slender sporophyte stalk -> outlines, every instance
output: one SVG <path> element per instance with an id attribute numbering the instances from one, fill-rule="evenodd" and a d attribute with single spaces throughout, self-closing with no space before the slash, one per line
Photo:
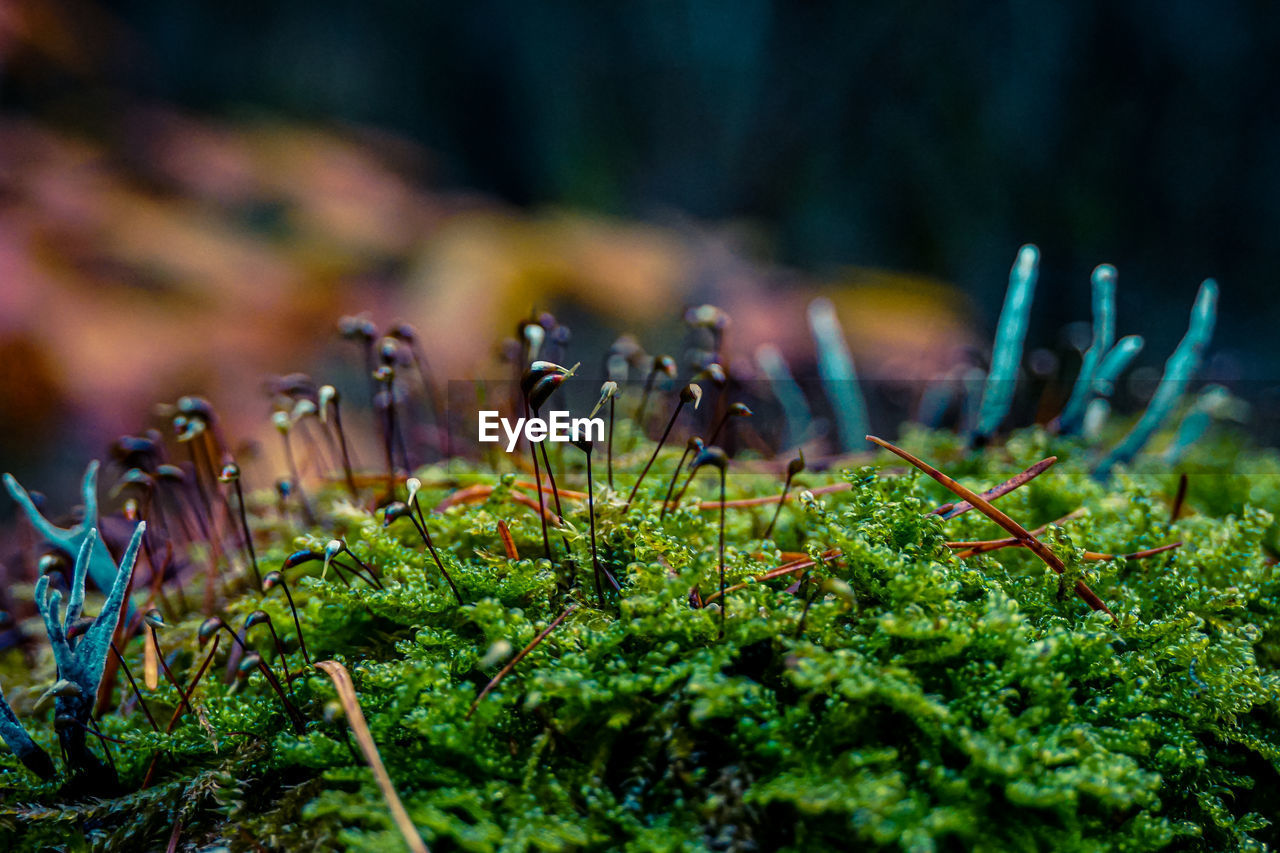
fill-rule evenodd
<path id="1" fill-rule="evenodd" d="M 677 405 L 664 431 L 631 491 L 623 510 L 624 514 L 629 508 L 635 497 L 638 490 L 672 430 L 681 411 L 687 403 L 693 402 L 695 410 L 701 401 L 702 393 L 700 386 L 691 383 L 684 386 L 681 390 Z"/>
<path id="2" fill-rule="evenodd" d="M 802 449 L 796 458 L 792 459 L 788 464 L 782 492 L 778 500 L 778 504 L 774 514 L 762 537 L 768 540 L 774 528 L 786 499 L 794 477 L 805 469 L 805 462 Z"/>
<path id="3" fill-rule="evenodd" d="M 724 639 L 727 603 L 725 595 L 725 548 L 726 488 L 728 457 L 722 449 L 712 446 L 701 451 L 691 465 L 691 475 L 705 465 L 710 465 L 719 469 L 720 479 L 719 538 L 718 543 L 719 563 L 718 567 L 719 571 L 720 625 L 718 637 Z"/>
<path id="4" fill-rule="evenodd" d="M 705 444 L 700 437 L 694 436 L 689 439 L 677 465 L 672 474 L 670 483 L 661 508 L 659 518 L 662 519 L 671 507 L 671 498 L 677 481 L 686 459 L 691 456 L 695 457 L 704 449 Z"/>

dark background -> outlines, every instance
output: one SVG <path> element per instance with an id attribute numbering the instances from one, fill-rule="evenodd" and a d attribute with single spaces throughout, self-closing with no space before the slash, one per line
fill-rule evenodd
<path id="1" fill-rule="evenodd" d="M 632 3 L 496 0 L 463 3 L 369 0 L 363 2 L 114 0 L 106 4 L 134 34 L 115 73 L 132 90 L 207 111 L 265 110 L 375 124 L 407 133 L 437 152 L 440 181 L 488 191 L 522 205 L 563 204 L 643 218 L 670 208 L 708 219 L 747 216 L 766 225 L 779 261 L 809 270 L 852 263 L 927 273 L 957 283 L 994 317 L 1015 246 L 1031 240 L 1043 248 L 1047 281 L 1075 280 L 1037 310 L 1045 327 L 1087 315 L 1086 270 L 1105 260 L 1121 269 L 1121 329 L 1141 323 L 1152 352 L 1164 352 L 1181 333 L 1194 288 L 1209 275 L 1223 283 L 1223 335 L 1250 352 L 1249 366 L 1262 379 L 1276 374 L 1274 287 L 1280 229 L 1280 112 L 1275 109 L 1280 6 L 1267 2 L 878 3 L 764 2 L 756 0 Z"/>

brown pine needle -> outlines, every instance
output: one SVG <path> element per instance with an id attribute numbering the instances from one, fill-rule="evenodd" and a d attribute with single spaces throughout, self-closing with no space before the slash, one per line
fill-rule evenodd
<path id="1" fill-rule="evenodd" d="M 433 508 L 433 513 L 441 513 L 453 506 L 483 502 L 490 497 L 495 490 L 494 486 L 478 484 L 457 491 L 445 498 Z M 513 491 L 508 495 L 512 501 L 535 511 L 540 509 L 538 502 L 522 492 Z M 550 524 L 559 524 L 559 518 L 552 510 L 543 508 L 542 512 Z M 532 484 L 528 485 L 532 489 Z"/>
<path id="2" fill-rule="evenodd" d="M 1140 559 L 1152 556 L 1181 547 L 1183 543 L 1179 541 L 1173 543 L 1126 554 L 1117 555 L 1085 551 L 1082 558 L 1091 561 L 1103 561 L 1117 559 L 1125 560 Z"/>
<path id="3" fill-rule="evenodd" d="M 1018 546 L 1020 541 L 1016 538 L 1003 538 L 991 540 L 975 540 L 952 542 L 947 543 L 948 547 L 966 549 L 965 553 L 959 554 L 962 558 L 1005 548 Z M 1081 507 L 1054 521 L 1041 526 L 1029 532 L 1034 536 L 1042 535 L 1050 526 L 1060 526 L 1070 520 L 1083 516 L 1086 511 Z"/>
<path id="4" fill-rule="evenodd" d="M 1017 522 L 994 506 L 977 493 L 968 488 L 904 450 L 876 436 L 866 435 L 866 439 L 897 455 L 921 470 L 966 501 L 1002 527 L 1034 553 L 1059 575 L 1066 572 L 1065 564 L 1051 550 Z M 1075 591 L 1091 608 L 1105 612 L 1115 620 L 1115 615 L 1099 597 L 1081 580 L 1076 580 Z"/>
<path id="5" fill-rule="evenodd" d="M 519 553 L 505 521 L 499 520 L 497 524 L 498 533 L 502 541 L 507 558 L 514 560 L 519 560 Z"/>
<path id="6" fill-rule="evenodd" d="M 542 631 L 488 682 L 481 692 L 473 702 L 465 718 L 470 719 L 481 701 L 513 670 L 518 663 L 538 645 L 572 612 L 578 608 L 578 604 L 571 604 Z"/>
<path id="7" fill-rule="evenodd" d="M 750 581 L 737 584 L 724 589 L 725 594 L 745 588 L 751 584 L 774 579 L 789 574 L 809 568 L 816 565 L 816 561 L 809 557 L 805 556 L 799 559 L 785 563 L 763 574 L 756 576 Z M 820 556 L 825 560 L 839 559 L 843 553 L 838 549 L 831 549 Z M 708 596 L 702 603 L 703 607 L 720 597 L 721 593 L 717 591 Z"/>
<path id="8" fill-rule="evenodd" d="M 955 555 L 962 559 L 1008 547 L 1024 547 L 1024 542 L 1011 538 L 1002 540 L 991 540 L 983 542 L 968 542 L 946 543 L 951 548 L 964 548 Z M 1146 558 L 1181 547 L 1181 541 L 1153 548 L 1121 555 L 1084 551 L 1082 556 L 1085 561 L 1104 561 L 1118 559 L 1126 560 Z"/>
<path id="9" fill-rule="evenodd" d="M 428 853 L 428 849 L 416 829 L 402 803 L 385 768 L 364 716 L 347 669 L 335 660 L 317 662 L 315 666 L 327 674 L 333 682 L 348 722 L 391 812 L 393 819 L 412 853 Z"/>
<path id="10" fill-rule="evenodd" d="M 1050 456 L 1038 462 L 1011 478 L 993 488 L 983 492 L 980 496 L 989 501 L 993 501 L 1011 492 L 1034 479 L 1054 465 L 1057 460 L 1057 456 Z M 974 508 L 972 503 L 965 501 L 957 503 L 950 503 L 944 504 L 933 510 L 930 514 L 943 515 L 947 520 L 956 517 Z"/>

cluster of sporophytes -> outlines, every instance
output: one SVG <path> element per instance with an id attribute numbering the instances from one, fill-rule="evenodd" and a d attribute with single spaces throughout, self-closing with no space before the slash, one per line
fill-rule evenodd
<path id="1" fill-rule="evenodd" d="M 727 454 L 718 440 L 751 417 L 720 361 L 726 318 L 705 305 L 688 316 L 703 345 L 684 383 L 673 360 L 618 345 L 605 361 L 606 443 L 529 447 L 496 463 L 439 452 L 455 441 L 411 329 L 381 337 L 362 319 L 343 323 L 344 334 L 363 344 L 385 464 L 376 474 L 353 466 L 335 390 L 295 375 L 276 383 L 288 473 L 275 490 L 247 491 L 211 406 L 187 397 L 173 409 L 174 438 L 127 436 L 112 448 L 124 521 L 139 522 L 118 565 L 97 535 L 96 465 L 85 475 L 85 516 L 71 528 L 54 527 L 13 480 L 6 482 L 49 548 L 32 595 L 51 644 L 4 657 L 0 730 L 13 753 L 0 756 L 0 842 L 8 849 L 58 849 L 811 850 L 861 848 L 1016 850 L 1262 849 L 1280 842 L 1272 817 L 1280 812 L 1280 575 L 1276 568 L 1280 457 L 1222 431 L 1196 442 L 1212 409 L 1180 400 L 1208 341 L 1215 288 L 1208 284 L 1151 407 L 1114 451 L 1096 449 L 1112 432 L 1100 407 L 1134 345 L 1112 340 L 1113 270 L 1095 274 L 1095 335 L 1067 409 L 1054 424 L 1004 433 L 1034 279 L 1033 249 L 1016 263 L 989 376 L 965 433 L 905 424 L 894 443 L 852 434 L 863 416 L 852 363 L 828 307 L 816 303 L 810 318 L 841 434 L 866 448 L 826 460 Z M 521 381 L 513 410 L 539 411 L 563 388 L 566 334 L 547 318 L 521 325 L 511 356 Z M 758 359 L 783 403 L 800 392 L 784 363 L 767 351 Z M 95 619 L 83 619 L 86 577 L 108 593 Z M 413 406 L 431 411 L 431 430 L 407 428 Z M 628 362 L 642 377 L 632 395 L 618 393 Z M 1165 450 L 1138 455 L 1154 436 Z M 57 585 L 70 588 L 65 618 Z"/>

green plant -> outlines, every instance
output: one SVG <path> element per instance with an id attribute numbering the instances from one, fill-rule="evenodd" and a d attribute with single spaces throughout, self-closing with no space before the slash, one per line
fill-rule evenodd
<path id="1" fill-rule="evenodd" d="M 868 450 L 804 467 L 698 447 L 693 465 L 719 469 L 672 499 L 672 486 L 693 445 L 655 453 L 632 422 L 618 423 L 617 490 L 591 476 L 591 444 L 565 455 L 559 487 L 526 478 L 520 453 L 494 468 L 459 456 L 397 472 L 398 416 L 382 408 L 390 478 L 348 471 L 345 461 L 306 492 L 317 523 L 294 528 L 294 502 L 303 492 L 243 494 L 251 539 L 236 545 L 242 520 L 219 491 L 190 506 L 223 542 L 193 576 L 170 578 L 140 525 L 124 565 L 142 548 L 154 583 L 134 594 L 168 610 L 159 661 L 168 677 L 143 690 L 154 729 L 123 685 L 97 675 L 76 679 L 67 651 L 103 658 L 130 569 L 114 574 L 103 614 L 75 648 L 64 648 L 47 576 L 37 591 L 56 655 L 42 654 L 30 676 L 11 653 L 0 668 L 13 708 L 0 704 L 0 727 L 15 754 L 0 756 L 0 841 L 9 849 L 396 849 L 407 843 L 439 850 L 842 850 L 1245 850 L 1276 846 L 1280 791 L 1280 576 L 1275 557 L 1279 478 L 1280 456 L 1218 431 L 1185 450 L 1186 482 L 1158 456 L 1135 456 L 1100 480 L 1090 439 L 1028 427 L 973 451 L 964 435 L 906 425 L 891 457 Z M 96 695 L 103 751 L 112 754 L 119 787 L 93 800 L 48 758 L 54 740 L 80 732 L 66 765 L 74 772 L 100 762 L 83 738 Z M 123 621 L 116 636 L 132 669 L 143 668 L 163 636 L 142 617 Z M 22 680 L 55 683 L 56 703 L 74 695 L 80 727 L 48 726 L 34 692 L 11 689 Z M 568 373 L 544 363 L 523 390 L 536 412 Z M 177 604 L 180 586 L 205 588 L 204 608 Z M 92 532 L 80 547 L 75 576 L 81 590 L 93 547 Z M 248 627 L 268 622 L 271 642 L 253 642 Z M 248 582 L 256 560 L 270 568 L 261 585 Z M 532 465 L 547 471 L 554 460 L 531 447 Z M 161 462 L 136 457 L 157 482 Z M 548 337 L 521 332 L 533 350 Z"/>

